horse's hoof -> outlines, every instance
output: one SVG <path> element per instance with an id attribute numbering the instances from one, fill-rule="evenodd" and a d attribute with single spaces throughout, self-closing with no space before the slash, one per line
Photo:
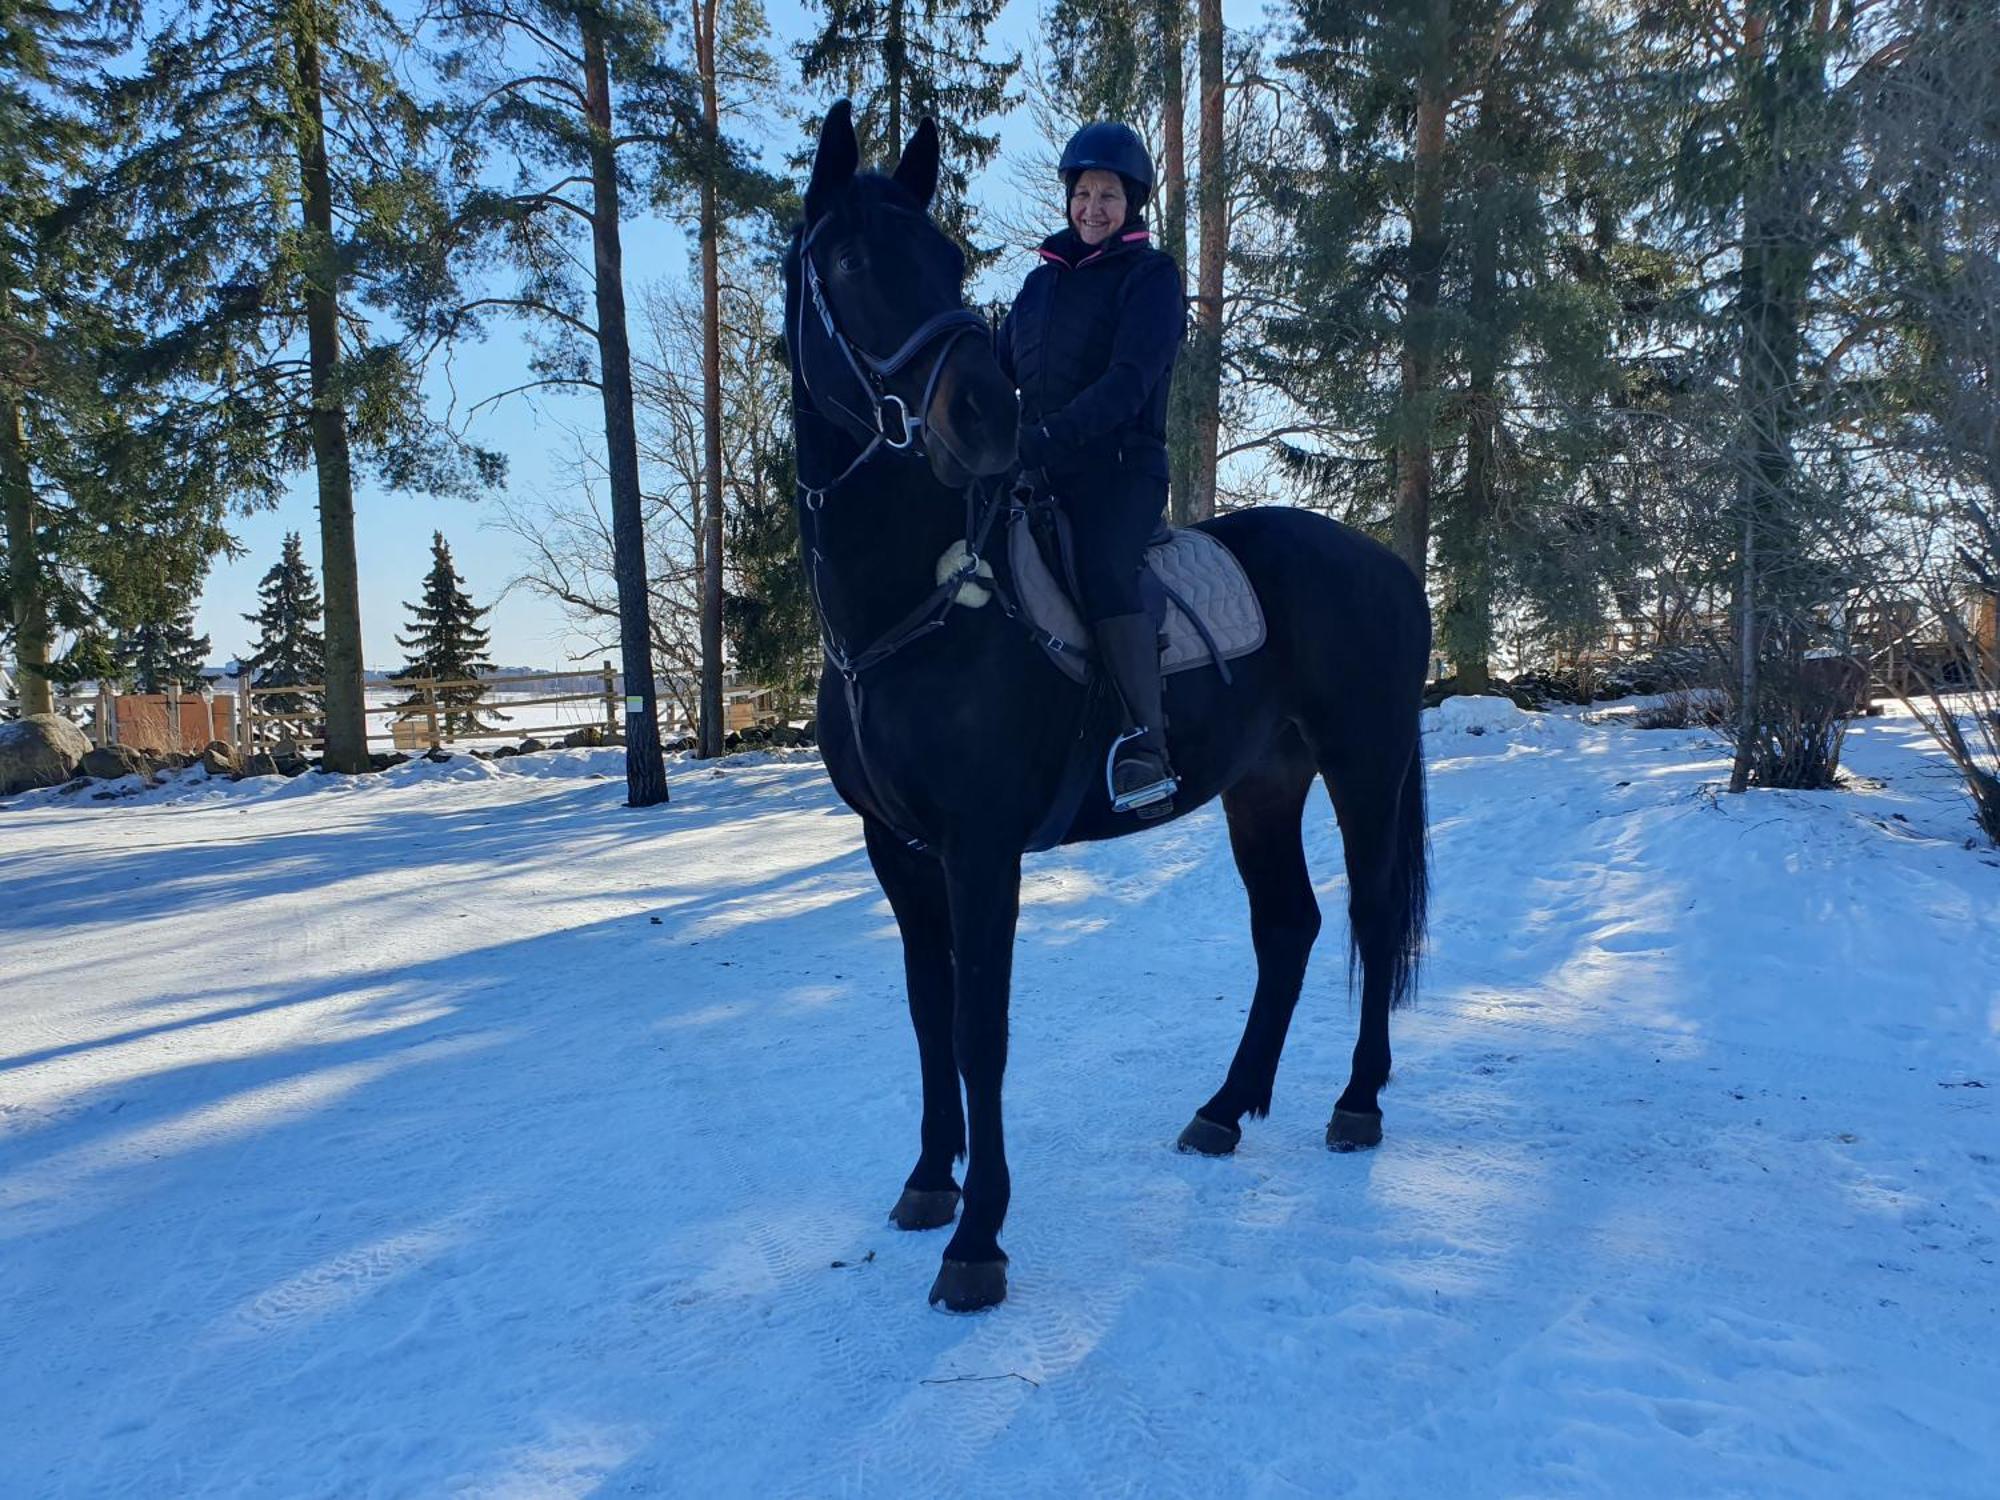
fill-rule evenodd
<path id="1" fill-rule="evenodd" d="M 1178 1138 L 1177 1149 L 1182 1152 L 1217 1157 L 1232 1154 L 1240 1142 L 1242 1133 L 1239 1127 L 1217 1123 L 1197 1114 L 1184 1129 Z"/>
<path id="2" fill-rule="evenodd" d="M 1326 1129 L 1326 1142 L 1329 1148 L 1338 1152 L 1346 1152 L 1373 1147 L 1382 1141 L 1382 1118 L 1379 1112 L 1361 1113 L 1336 1108 Z"/>
<path id="3" fill-rule="evenodd" d="M 951 1224 L 955 1219 L 961 1196 L 959 1189 L 921 1190 L 906 1187 L 889 1214 L 889 1222 L 899 1229 L 907 1231 L 929 1230 Z"/>
<path id="4" fill-rule="evenodd" d="M 943 1261 L 928 1298 L 930 1304 L 955 1313 L 970 1313 L 996 1305 L 1005 1299 L 1007 1289 L 1005 1260 L 974 1263 L 948 1260 Z"/>

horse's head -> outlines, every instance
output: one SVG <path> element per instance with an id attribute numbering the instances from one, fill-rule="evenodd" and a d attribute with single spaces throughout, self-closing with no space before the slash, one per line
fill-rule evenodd
<path id="1" fill-rule="evenodd" d="M 1014 391 L 997 365 L 983 319 L 963 305 L 963 254 L 928 216 L 939 175 L 939 140 L 934 121 L 923 120 L 891 175 L 859 171 L 859 151 L 849 105 L 841 100 L 824 120 L 805 201 L 805 218 L 787 258 L 787 341 L 797 383 L 812 408 L 863 441 L 920 447 L 939 481 L 955 488 L 1012 467 L 1019 416 Z"/>

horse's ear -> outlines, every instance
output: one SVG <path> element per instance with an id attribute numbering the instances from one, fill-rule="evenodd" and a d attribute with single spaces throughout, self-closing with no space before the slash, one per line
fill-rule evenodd
<path id="1" fill-rule="evenodd" d="M 922 121 L 907 145 L 893 174 L 894 180 L 913 195 L 924 208 L 928 209 L 937 187 L 940 168 L 940 139 L 935 119 L 927 116 Z"/>
<path id="2" fill-rule="evenodd" d="M 852 179 L 859 165 L 859 150 L 849 101 L 843 98 L 830 109 L 823 123 L 814 159 L 812 176 L 805 197 L 805 211 L 808 222 L 816 221 L 829 210 L 834 200 Z"/>

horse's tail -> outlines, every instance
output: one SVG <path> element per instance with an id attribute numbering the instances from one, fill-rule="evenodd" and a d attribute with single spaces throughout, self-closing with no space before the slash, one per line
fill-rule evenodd
<path id="1" fill-rule="evenodd" d="M 1398 803 L 1390 823 L 1387 854 L 1386 899 L 1378 915 L 1386 928 L 1373 934 L 1388 954 L 1390 1009 L 1404 1005 L 1416 993 L 1427 926 L 1429 889 L 1426 777 L 1420 724 L 1414 732 L 1408 760 L 1396 794 Z M 1350 981 L 1359 964 L 1359 932 L 1350 927 Z"/>
<path id="2" fill-rule="evenodd" d="M 1394 837 L 1396 889 L 1401 898 L 1401 920 L 1395 934 L 1395 948 L 1391 971 L 1391 1009 L 1398 1007 L 1413 995 L 1418 979 L 1427 926 L 1429 895 L 1429 849 L 1426 774 L 1420 728 L 1412 743 L 1408 768 L 1401 789 Z"/>

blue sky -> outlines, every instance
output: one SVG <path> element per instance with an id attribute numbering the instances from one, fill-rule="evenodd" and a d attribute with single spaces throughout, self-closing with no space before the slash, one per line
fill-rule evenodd
<path id="1" fill-rule="evenodd" d="M 496 663 L 514 666 L 557 666 L 580 654 L 597 655 L 568 631 L 558 607 L 520 588 L 497 598 L 519 569 L 518 541 L 495 526 L 497 507 L 493 503 L 392 494 L 363 482 L 355 496 L 365 660 L 370 667 L 399 665 L 403 657 L 393 638 L 406 622 L 403 601 L 416 597 L 429 561 L 430 535 L 441 529 L 475 600 L 495 606 L 489 620 Z M 211 639 L 212 660 L 231 658 L 250 644 L 251 628 L 242 618 L 255 607 L 257 581 L 278 558 L 285 533 L 299 531 L 308 560 L 319 565 L 318 525 L 311 474 L 300 475 L 277 509 L 235 518 L 230 527 L 247 551 L 238 561 L 220 560 L 209 577 L 197 611 L 197 628 Z M 544 392 L 532 400 L 518 396 L 487 410 L 472 431 L 476 440 L 509 455 L 509 497 L 523 501 L 564 491 L 565 453 L 574 451 L 574 433 L 601 444 L 601 419 L 594 392 L 568 396 Z M 688 267 L 688 240 L 681 225 L 644 217 L 627 222 L 624 239 L 628 298 L 647 282 L 680 280 Z M 487 342 L 457 351 L 453 380 L 463 402 L 519 384 L 525 377 L 525 350 L 514 330 L 498 326 Z M 1027 109 L 1020 108 L 1001 124 L 1002 150 L 974 190 L 989 205 L 1014 198 L 1008 163 L 1036 153 L 1039 143 Z M 989 35 L 993 50 L 1027 51 L 1039 29 L 1039 7 L 1030 0 L 1011 0 Z M 786 62 L 807 28 L 797 0 L 767 0 L 772 50 Z M 1256 23 L 1255 6 L 1237 0 L 1224 6 L 1232 26 Z M 774 157 L 796 140 L 785 124 L 772 143 Z"/>

